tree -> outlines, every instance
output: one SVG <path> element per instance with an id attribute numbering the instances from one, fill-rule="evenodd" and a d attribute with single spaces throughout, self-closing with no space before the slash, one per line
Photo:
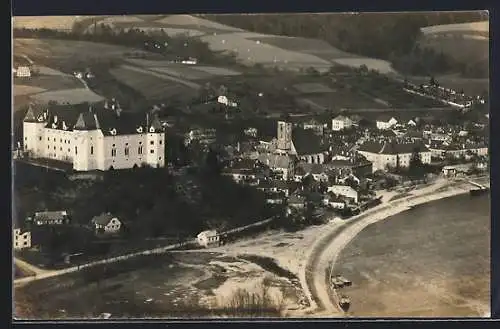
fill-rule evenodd
<path id="1" fill-rule="evenodd" d="M 418 180 L 423 178 L 425 173 L 424 172 L 423 164 L 421 158 L 420 153 L 418 148 L 415 148 L 411 156 L 409 166 L 409 170 L 408 170 L 410 178 L 413 180 Z"/>

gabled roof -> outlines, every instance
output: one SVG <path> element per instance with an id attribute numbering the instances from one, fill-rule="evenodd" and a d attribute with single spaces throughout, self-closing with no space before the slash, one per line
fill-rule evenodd
<path id="1" fill-rule="evenodd" d="M 329 149 L 327 146 L 323 144 L 321 138 L 314 133 L 313 131 L 309 130 L 299 129 L 295 129 L 292 134 L 292 138 L 293 144 L 298 155 L 306 155 L 317 154 L 325 152 Z"/>
<path id="2" fill-rule="evenodd" d="M 332 120 L 342 121 L 349 120 L 353 121 L 351 119 L 343 115 L 339 115 L 337 116 Z"/>
<path id="3" fill-rule="evenodd" d="M 423 143 L 419 142 L 404 143 L 390 142 L 376 142 L 368 141 L 361 145 L 358 150 L 371 153 L 386 154 L 402 154 L 413 153 L 416 149 L 419 152 L 429 152 L 429 150 Z"/>
<path id="4" fill-rule="evenodd" d="M 103 214 L 93 217 L 92 222 L 92 223 L 100 225 L 106 225 L 116 216 L 114 216 L 109 213 L 103 213 Z"/>
<path id="5" fill-rule="evenodd" d="M 381 114 L 383 115 L 378 116 L 376 120 L 380 122 L 388 122 L 393 118 L 397 120 L 394 116 L 386 114 Z"/>

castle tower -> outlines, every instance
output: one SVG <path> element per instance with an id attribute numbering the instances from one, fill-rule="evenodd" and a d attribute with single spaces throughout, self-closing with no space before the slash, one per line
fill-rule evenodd
<path id="1" fill-rule="evenodd" d="M 280 121 L 278 121 L 277 132 L 277 143 L 278 149 L 283 150 L 291 150 L 292 136 L 292 124 L 288 122 Z"/>

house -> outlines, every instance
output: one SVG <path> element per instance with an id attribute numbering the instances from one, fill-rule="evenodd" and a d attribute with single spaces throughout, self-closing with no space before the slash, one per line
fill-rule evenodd
<path id="1" fill-rule="evenodd" d="M 412 127 L 416 127 L 417 124 L 416 121 L 417 120 L 411 119 L 405 124 L 408 126 Z"/>
<path id="2" fill-rule="evenodd" d="M 157 117 L 131 111 L 123 111 L 119 105 L 112 104 L 109 108 L 101 107 L 93 108 L 83 104 L 78 105 L 54 105 L 47 108 L 30 105 L 23 122 L 23 145 L 26 156 L 34 158 L 48 159 L 72 164 L 73 170 L 80 171 L 123 169 L 128 169 L 141 166 L 145 164 L 154 167 L 164 167 L 166 162 L 165 155 L 165 131 Z"/>
<path id="3" fill-rule="evenodd" d="M 257 136 L 258 131 L 257 128 L 251 127 L 247 127 L 249 128 L 244 129 L 244 134 L 247 136 L 251 137 L 256 138 Z"/>
<path id="4" fill-rule="evenodd" d="M 389 129 L 398 123 L 398 122 L 394 117 L 387 115 L 382 115 L 376 119 L 376 127 L 380 130 L 384 130 Z"/>
<path id="5" fill-rule="evenodd" d="M 221 175 L 230 177 L 237 183 L 253 185 L 258 185 L 263 172 L 261 164 L 258 160 L 246 159 L 238 158 L 230 161 L 229 166 L 222 170 Z"/>
<path id="6" fill-rule="evenodd" d="M 45 212 L 36 212 L 33 218 L 29 218 L 29 220 L 32 220 L 34 224 L 39 226 L 46 225 L 57 225 L 68 224 L 70 221 L 67 211 L 47 211 Z"/>
<path id="7" fill-rule="evenodd" d="M 262 153 L 264 154 L 259 154 L 258 159 L 260 162 L 270 168 L 271 171 L 279 175 L 279 178 L 285 180 L 289 180 L 293 179 L 294 175 L 295 167 L 295 163 L 294 159 L 290 156 L 286 155 L 275 154 L 269 153 Z"/>
<path id="8" fill-rule="evenodd" d="M 396 141 L 388 142 L 377 142 L 369 141 L 362 144 L 357 150 L 359 154 L 363 155 L 366 159 L 372 163 L 372 168 L 373 172 L 380 170 L 385 170 L 389 167 L 394 168 L 398 167 L 405 168 L 409 167 L 411 158 L 416 151 L 420 156 L 421 162 L 428 165 L 431 161 L 431 152 L 422 142 L 400 142 Z"/>
<path id="9" fill-rule="evenodd" d="M 303 123 L 302 127 L 306 130 L 311 130 L 317 134 L 318 135 L 323 135 L 324 131 L 325 125 L 320 122 L 319 122 L 316 120 L 312 119 L 308 121 Z"/>
<path id="10" fill-rule="evenodd" d="M 31 248 L 31 232 L 27 231 L 23 231 L 19 228 L 15 228 L 13 231 L 13 249 L 16 250 Z"/>
<path id="11" fill-rule="evenodd" d="M 91 222 L 97 232 L 100 233 L 114 234 L 119 232 L 122 225 L 119 219 L 110 213 L 104 213 L 94 217 Z"/>
<path id="12" fill-rule="evenodd" d="M 442 170 L 442 173 L 447 177 L 453 177 L 455 176 L 457 171 L 455 166 L 444 166 Z"/>
<path id="13" fill-rule="evenodd" d="M 19 78 L 24 78 L 31 77 L 32 73 L 30 67 L 28 66 L 18 66 L 15 70 L 16 77 Z"/>
<path id="14" fill-rule="evenodd" d="M 355 189 L 350 186 L 346 185 L 332 185 L 327 188 L 327 192 L 330 192 L 336 194 L 334 195 L 339 195 L 351 200 L 355 203 L 358 203 L 358 193 Z"/>
<path id="15" fill-rule="evenodd" d="M 210 128 L 192 127 L 194 128 L 190 129 L 188 133 L 186 133 L 184 137 L 185 145 L 188 145 L 195 141 L 199 142 L 200 144 L 207 145 L 213 144 L 216 140 L 216 129 Z"/>
<path id="16" fill-rule="evenodd" d="M 220 237 L 217 232 L 218 231 L 212 230 L 205 230 L 207 231 L 203 231 L 197 235 L 196 239 L 198 244 L 201 246 L 206 248 L 219 246 L 220 244 Z"/>
<path id="17" fill-rule="evenodd" d="M 266 193 L 279 193 L 279 192 L 283 193 L 285 197 L 288 197 L 297 187 L 295 183 L 290 183 L 280 180 L 265 180 L 259 182 L 259 186 L 258 184 L 256 188 Z"/>
<path id="18" fill-rule="evenodd" d="M 327 182 L 329 178 L 326 172 L 326 166 L 321 164 L 315 164 L 305 163 L 303 162 L 298 165 L 307 173 L 303 176 L 305 177 L 309 176 L 309 175 L 313 177 L 315 181 L 322 182 Z"/>
<path id="19" fill-rule="evenodd" d="M 339 131 L 350 128 L 352 127 L 354 123 L 353 122 L 351 119 L 343 115 L 339 115 L 333 119 L 332 120 L 332 131 Z"/>
<path id="20" fill-rule="evenodd" d="M 373 172 L 373 164 L 362 156 L 358 155 L 354 155 L 347 160 L 333 160 L 327 165 L 329 169 L 334 171 L 340 176 L 344 176 L 352 174 L 358 177 L 365 177 Z"/>
<path id="21" fill-rule="evenodd" d="M 325 205 L 334 209 L 338 209 L 341 210 L 346 208 L 346 204 L 345 201 L 340 198 L 336 195 L 334 193 L 330 192 L 324 199 L 324 203 Z"/>
<path id="22" fill-rule="evenodd" d="M 286 199 L 286 195 L 285 193 L 281 191 L 276 191 L 278 192 L 265 192 L 266 203 L 271 204 L 282 204 L 284 203 Z"/>
<path id="23" fill-rule="evenodd" d="M 295 193 L 288 198 L 287 203 L 289 207 L 296 209 L 301 209 L 305 208 L 306 200 L 307 199 L 303 196 Z"/>

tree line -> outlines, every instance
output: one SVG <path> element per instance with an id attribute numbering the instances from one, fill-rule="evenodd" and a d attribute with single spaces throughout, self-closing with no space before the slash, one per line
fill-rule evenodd
<path id="1" fill-rule="evenodd" d="M 324 14 L 290 14 L 268 15 L 261 14 L 241 15 L 205 15 L 208 19 L 254 32 L 269 34 L 320 39 L 325 41 L 341 50 L 365 56 L 392 61 L 395 68 L 404 73 L 424 75 L 445 73 L 456 71 L 469 75 L 480 76 L 485 69 L 475 63 L 469 64 L 459 63 L 450 56 L 430 49 L 423 50 L 418 48 L 418 43 L 421 36 L 421 28 L 426 26 L 455 23 L 463 23 L 488 19 L 485 12 L 433 12 L 431 13 L 394 13 Z"/>

